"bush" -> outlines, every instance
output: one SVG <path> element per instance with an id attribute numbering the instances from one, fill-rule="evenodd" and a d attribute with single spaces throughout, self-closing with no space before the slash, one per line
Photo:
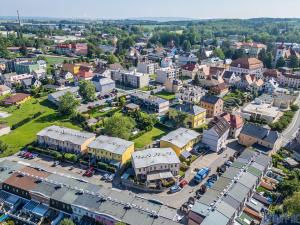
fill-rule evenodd
<path id="1" fill-rule="evenodd" d="M 77 162 L 77 158 L 78 160 L 77 155 L 70 153 L 65 153 L 64 156 L 65 159 L 69 161 L 76 162 Z"/>
<path id="2" fill-rule="evenodd" d="M 107 164 L 102 162 L 98 162 L 97 166 L 98 166 L 99 169 L 103 170 L 107 170 L 107 166 L 109 166 Z"/>

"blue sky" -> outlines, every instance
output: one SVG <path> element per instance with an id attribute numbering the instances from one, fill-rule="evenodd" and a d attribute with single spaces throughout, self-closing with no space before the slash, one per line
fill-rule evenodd
<path id="1" fill-rule="evenodd" d="M 205 19 L 210 18 L 242 18 L 265 17 L 300 17 L 300 0 L 1 0 L 0 16 L 14 16 L 18 8 L 22 16 L 41 16 L 75 18 L 128 18 L 151 17 L 179 17 Z"/>

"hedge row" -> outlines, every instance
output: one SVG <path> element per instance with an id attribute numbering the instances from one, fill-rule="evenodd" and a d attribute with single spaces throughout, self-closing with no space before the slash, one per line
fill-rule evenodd
<path id="1" fill-rule="evenodd" d="M 19 127 L 24 125 L 25 124 L 38 117 L 42 115 L 44 113 L 42 112 L 38 111 L 40 112 L 38 112 L 34 114 L 30 117 L 28 117 L 22 120 L 17 123 L 12 125 L 11 129 L 13 130 Z"/>
<path id="2" fill-rule="evenodd" d="M 116 169 L 115 168 L 110 166 L 107 164 L 102 162 L 98 162 L 97 166 L 98 166 L 99 169 L 103 170 L 113 173 L 117 172 L 116 171 Z"/>

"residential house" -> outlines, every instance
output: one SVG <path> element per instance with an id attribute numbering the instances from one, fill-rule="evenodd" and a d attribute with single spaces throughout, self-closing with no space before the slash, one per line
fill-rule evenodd
<path id="1" fill-rule="evenodd" d="M 61 97 L 67 93 L 68 92 L 69 92 L 77 97 L 78 95 L 78 93 L 79 87 L 69 87 L 71 88 L 66 88 L 62 90 L 60 90 L 56 92 L 50 93 L 48 96 L 48 100 L 54 104 L 58 106 L 59 105 L 60 97 Z"/>
<path id="2" fill-rule="evenodd" d="M 31 78 L 34 76 L 31 74 L 21 74 L 11 73 L 1 74 L 1 79 L 2 83 L 10 87 L 12 86 L 12 84 L 20 83 L 21 81 L 22 80 L 27 78 Z"/>
<path id="3" fill-rule="evenodd" d="M 59 44 L 55 46 L 55 51 L 57 54 L 64 55 L 71 55 L 73 54 L 82 56 L 86 56 L 88 52 L 88 47 L 87 43 L 74 43 L 72 44 Z"/>
<path id="4" fill-rule="evenodd" d="M 206 114 L 208 118 L 212 118 L 213 117 L 218 116 L 223 113 L 223 109 L 224 101 L 220 98 L 216 96 L 212 95 L 206 95 L 202 97 L 200 101 L 200 106 L 206 109 Z"/>
<path id="5" fill-rule="evenodd" d="M 144 180 L 150 182 L 155 182 L 162 179 L 170 179 L 179 174 L 180 162 L 178 157 L 172 148 L 153 148 L 135 152 L 132 155 L 132 165 L 134 169 L 136 176 L 138 180 Z"/>
<path id="6" fill-rule="evenodd" d="M 239 143 L 247 147 L 248 147 L 252 146 L 263 152 L 270 154 L 275 151 L 277 151 L 280 147 L 281 138 L 280 135 L 277 131 L 273 131 L 267 128 L 254 124 L 250 123 L 246 123 L 240 133 L 239 138 Z"/>
<path id="7" fill-rule="evenodd" d="M 45 60 L 37 60 L 37 64 L 38 64 L 40 69 L 47 69 L 47 64 Z"/>
<path id="8" fill-rule="evenodd" d="M 129 87 L 138 88 L 142 88 L 149 85 L 149 74 L 145 74 L 137 72 L 136 70 L 132 71 L 118 70 L 112 70 L 111 73 L 111 79 L 117 82 L 116 83 L 116 84 Z"/>
<path id="9" fill-rule="evenodd" d="M 195 77 L 198 73 L 200 69 L 200 66 L 196 63 L 197 64 L 190 63 L 192 64 L 186 64 L 182 66 L 181 65 L 182 75 L 184 77 L 188 77 L 192 79 L 195 79 Z"/>
<path id="10" fill-rule="evenodd" d="M 181 66 L 184 65 L 188 64 L 189 63 L 196 63 L 194 64 L 198 63 L 198 59 L 196 55 L 192 53 L 182 53 L 184 54 L 180 54 L 178 58 L 178 62 Z"/>
<path id="11" fill-rule="evenodd" d="M 277 69 L 266 69 L 263 74 L 264 80 L 275 79 L 277 82 L 280 74 L 280 73 Z"/>
<path id="12" fill-rule="evenodd" d="M 92 81 L 95 86 L 97 92 L 106 93 L 111 92 L 114 88 L 115 90 L 115 81 L 109 78 L 100 76 L 94 76 L 92 80 Z"/>
<path id="13" fill-rule="evenodd" d="M 71 129 L 64 127 L 57 126 L 53 125 L 45 128 L 37 133 L 37 142 L 40 147 L 49 148 L 62 151 L 64 152 L 68 152 L 77 154 L 86 153 L 89 144 L 95 139 L 96 135 L 92 133 L 84 132 Z"/>
<path id="14" fill-rule="evenodd" d="M 197 86 L 187 85 L 185 85 L 180 89 L 178 93 L 176 93 L 176 97 L 177 99 L 185 102 L 198 103 L 199 103 L 202 97 L 206 95 L 206 91 L 202 88 Z"/>
<path id="15" fill-rule="evenodd" d="M 300 58 L 300 54 L 295 50 L 294 50 L 292 46 L 291 47 L 283 45 L 285 44 L 283 43 L 280 45 L 279 45 L 276 51 L 275 60 L 275 62 L 277 62 L 279 58 L 283 58 L 286 62 L 286 64 L 288 64 L 290 56 L 295 56 L 299 59 Z"/>
<path id="16" fill-rule="evenodd" d="M 26 73 L 30 74 L 35 70 L 39 70 L 40 68 L 39 64 L 35 62 L 15 62 L 15 72 L 18 74 L 22 74 Z"/>
<path id="17" fill-rule="evenodd" d="M 143 62 L 139 62 L 137 66 L 137 72 L 143 73 L 146 74 L 156 74 L 156 70 L 157 70 L 159 66 L 158 63 L 154 63 L 150 61 L 141 61 Z"/>
<path id="18" fill-rule="evenodd" d="M 205 192 L 199 200 L 196 200 L 188 214 L 188 225 L 216 225 L 214 224 L 222 225 L 231 225 L 236 223 L 243 224 L 245 223 L 245 217 L 249 222 L 252 218 L 244 214 L 245 205 L 255 209 L 259 208 L 259 204 L 252 200 L 250 197 L 256 194 L 253 190 L 259 185 L 261 177 L 266 173 L 271 163 L 271 158 L 261 154 L 257 154 L 254 150 L 246 149 L 236 161 L 238 162 L 229 167 L 226 172 L 222 174 L 212 187 Z"/>
<path id="19" fill-rule="evenodd" d="M 29 100 L 32 97 L 28 94 L 22 93 L 17 93 L 15 94 L 14 94 L 10 96 L 9 96 L 3 100 L 3 104 L 7 106 L 14 105 L 20 105 Z"/>
<path id="20" fill-rule="evenodd" d="M 65 71 L 61 71 L 61 73 L 59 75 L 60 77 L 66 80 L 71 80 L 75 77 L 74 76 L 71 72 Z"/>
<path id="21" fill-rule="evenodd" d="M 179 104 L 173 107 L 171 107 L 169 113 L 169 117 L 171 120 L 175 118 L 175 120 L 178 112 L 185 114 L 186 116 L 185 120 L 181 122 L 183 122 L 186 128 L 197 128 L 203 126 L 206 122 L 206 109 L 200 107 L 191 103 L 182 103 L 184 104 Z"/>
<path id="22" fill-rule="evenodd" d="M 92 68 L 92 66 L 90 65 L 81 65 L 79 69 L 79 71 L 77 75 L 75 76 L 80 80 L 91 80 L 93 78 L 94 74 Z"/>
<path id="23" fill-rule="evenodd" d="M 168 57 L 163 58 L 161 61 L 161 65 L 160 63 L 161 68 L 165 68 L 172 67 L 173 63 L 172 59 Z"/>
<path id="24" fill-rule="evenodd" d="M 296 73 L 290 74 L 292 73 L 281 73 L 278 80 L 279 84 L 284 87 L 294 88 L 298 89 L 300 86 L 300 73 Z"/>
<path id="25" fill-rule="evenodd" d="M 39 80 L 33 77 L 34 78 L 31 78 L 23 79 L 21 82 L 22 87 L 25 89 L 37 88 L 41 86 L 42 84 Z"/>
<path id="26" fill-rule="evenodd" d="M 178 79 L 167 79 L 167 80 L 164 85 L 165 85 L 165 90 L 168 92 L 173 93 L 177 93 L 182 89 L 183 85 L 182 81 Z"/>
<path id="27" fill-rule="evenodd" d="M 88 152 L 92 158 L 99 159 L 97 160 L 103 161 L 117 168 L 129 161 L 134 150 L 134 142 L 124 140 L 120 138 L 112 137 L 110 137 L 101 135 L 94 139 L 88 146 Z"/>
<path id="28" fill-rule="evenodd" d="M 182 154 L 182 153 L 186 151 L 188 152 L 192 150 L 195 145 L 199 143 L 200 138 L 200 134 L 192 130 L 185 128 L 179 128 L 176 130 L 172 131 L 160 139 L 160 147 L 163 148 L 172 148 L 173 150 L 177 155 L 178 156 Z"/>
<path id="29" fill-rule="evenodd" d="M 153 96 L 143 92 L 139 92 L 137 91 L 131 94 L 130 93 L 130 98 L 131 102 L 140 106 L 141 108 L 142 109 L 151 112 L 162 114 L 166 113 L 169 109 L 169 101 L 166 100 L 158 97 L 157 96 Z"/>
<path id="30" fill-rule="evenodd" d="M 292 157 L 294 159 L 299 162 L 300 162 L 300 128 L 297 133 L 295 138 L 289 142 L 287 146 L 285 146 L 293 152 Z"/>
<path id="31" fill-rule="evenodd" d="M 229 92 L 229 90 L 228 86 L 224 83 L 220 83 L 215 86 L 212 86 L 210 89 L 210 90 L 212 94 L 224 96 L 225 95 Z"/>
<path id="32" fill-rule="evenodd" d="M 219 116 L 223 118 L 229 123 L 230 126 L 229 137 L 236 138 L 238 137 L 244 125 L 244 123 L 243 119 L 240 115 L 236 114 L 237 115 L 226 113 L 224 113 Z"/>
<path id="33" fill-rule="evenodd" d="M 245 58 L 240 58 L 236 60 L 233 61 L 230 66 L 229 71 L 233 72 L 237 75 L 247 74 L 254 75 L 259 79 L 263 77 L 264 68 L 263 63 L 263 62 L 255 58 L 249 58 L 243 57 Z"/>
<path id="34" fill-rule="evenodd" d="M 0 85 L 0 96 L 6 95 L 11 93 L 11 88 L 5 85 Z"/>
<path id="35" fill-rule="evenodd" d="M 230 124 L 224 118 L 220 117 L 214 121 L 214 125 L 208 130 L 204 130 L 203 134 L 202 143 L 206 144 L 212 151 L 219 152 L 221 149 L 222 148 L 226 146 L 226 141 L 229 136 Z"/>
<path id="36" fill-rule="evenodd" d="M 268 80 L 264 83 L 264 84 L 263 88 L 264 92 L 268 94 L 272 94 L 276 92 L 277 92 L 277 91 L 279 87 L 279 83 L 273 78 L 272 78 Z"/>
<path id="37" fill-rule="evenodd" d="M 69 72 L 74 75 L 77 75 L 79 73 L 80 65 L 78 64 L 71 64 L 65 63 L 67 64 L 63 64 L 62 70 L 68 72 Z"/>
<path id="38" fill-rule="evenodd" d="M 161 84 L 165 84 L 166 81 L 170 79 L 178 79 L 179 77 L 179 70 L 175 68 L 171 67 L 166 67 L 168 68 L 163 68 L 157 69 L 156 74 L 157 72 L 156 82 Z"/>
<path id="39" fill-rule="evenodd" d="M 235 49 L 243 49 L 247 55 L 251 56 L 252 57 L 257 57 L 261 50 L 265 49 L 266 51 L 267 47 L 267 46 L 263 44 L 254 42 L 236 42 L 231 46 Z"/>
<path id="40" fill-rule="evenodd" d="M 249 91 L 255 93 L 260 92 L 263 90 L 263 86 L 264 82 L 262 79 L 257 79 L 255 75 L 247 74 L 241 74 L 240 77 L 241 78 L 239 82 L 237 82 L 235 86 L 239 89 L 243 91 Z"/>
<path id="41" fill-rule="evenodd" d="M 45 69 L 41 68 L 43 69 L 34 70 L 32 73 L 32 74 L 36 79 L 40 80 L 45 78 L 47 74 Z"/>
<path id="42" fill-rule="evenodd" d="M 226 84 L 230 86 L 235 86 L 237 82 L 238 83 L 240 81 L 240 77 L 238 76 L 233 72 L 229 71 L 225 71 L 222 78 L 223 78 L 223 79 L 225 83 Z"/>

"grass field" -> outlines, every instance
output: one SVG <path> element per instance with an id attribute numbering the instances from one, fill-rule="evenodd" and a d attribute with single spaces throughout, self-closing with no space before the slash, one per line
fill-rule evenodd
<path id="1" fill-rule="evenodd" d="M 155 94 L 155 96 L 157 96 L 167 100 L 172 100 L 176 98 L 175 94 L 164 91 L 162 91 Z"/>
<path id="2" fill-rule="evenodd" d="M 44 56 L 48 65 L 51 66 L 49 65 L 59 64 L 64 62 L 64 60 L 71 60 L 75 59 L 70 57 L 56 56 L 52 56 L 46 55 L 48 56 Z"/>
<path id="3" fill-rule="evenodd" d="M 8 150 L 1 154 L 0 153 L 0 157 L 11 155 L 19 151 L 23 147 L 28 144 L 32 142 L 36 139 L 36 135 L 39 131 L 48 126 L 53 125 L 58 125 L 76 129 L 81 129 L 76 125 L 71 123 L 70 119 L 61 117 L 58 113 L 49 103 L 45 98 L 35 100 L 37 99 L 32 99 L 25 103 L 18 109 L 14 107 L 6 108 L 1 108 L 0 111 L 6 111 L 12 114 L 9 118 L 1 119 L 2 122 L 5 122 L 11 125 L 26 118 L 39 111 L 43 112 L 43 114 L 37 118 L 12 131 L 7 135 L 1 136 L 0 139 L 2 141 L 8 145 Z"/>
<path id="4" fill-rule="evenodd" d="M 142 148 L 152 143 L 153 141 L 158 139 L 165 135 L 167 132 L 167 131 L 160 128 L 154 127 L 152 130 L 133 140 L 134 143 L 136 148 Z"/>

